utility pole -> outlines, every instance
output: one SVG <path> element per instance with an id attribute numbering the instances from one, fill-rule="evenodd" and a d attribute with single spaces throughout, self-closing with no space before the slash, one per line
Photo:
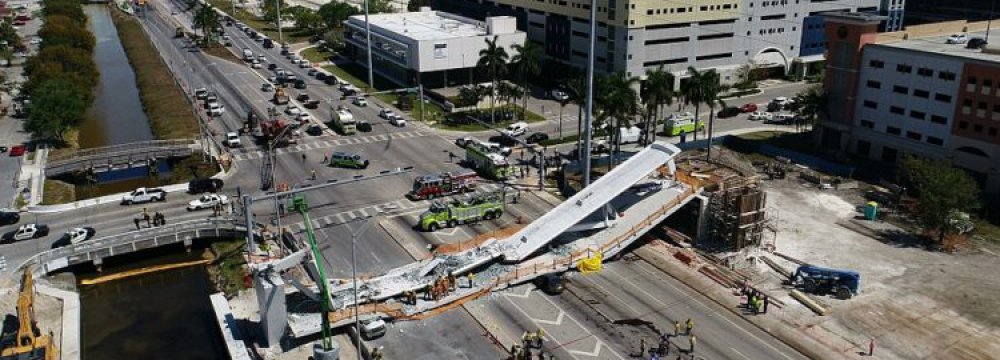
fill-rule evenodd
<path id="1" fill-rule="evenodd" d="M 278 40 L 279 44 L 284 45 L 282 33 L 281 18 L 281 14 L 280 10 L 281 4 L 281 0 L 275 0 L 276 8 L 276 21 L 278 33 Z"/>
<path id="2" fill-rule="evenodd" d="M 357 340 L 356 349 L 361 349 L 361 338 L 362 334 L 360 326 L 358 291 L 359 293 L 356 260 L 356 241 L 359 236 L 369 229 L 371 224 L 376 223 L 371 216 L 366 218 L 359 218 L 359 220 L 367 220 L 356 230 L 351 230 L 349 223 L 345 225 L 351 233 L 351 247 L 352 269 L 353 292 L 354 300 L 354 306 L 355 330 L 357 333 Z M 361 350 L 357 351 L 357 359 L 362 360 Z"/>
<path id="3" fill-rule="evenodd" d="M 984 39 L 988 43 L 989 34 L 990 34 L 992 18 L 994 17 L 995 8 L 996 4 L 996 0 L 991 0 L 991 8 L 988 17 L 988 24 Z"/>
<path id="4" fill-rule="evenodd" d="M 587 92 L 583 139 L 583 151 L 579 157 L 583 164 L 582 180 L 584 189 L 590 185 L 590 178 L 591 166 L 590 162 L 591 148 L 592 118 L 593 110 L 594 74 L 597 28 L 596 24 L 597 18 L 597 0 L 590 0 L 590 33 L 587 72 Z"/>
<path id="5" fill-rule="evenodd" d="M 365 24 L 367 56 L 368 78 L 369 92 L 375 89 L 374 86 L 373 74 L 372 49 L 370 28 L 369 15 L 369 0 L 364 0 L 364 14 Z"/>

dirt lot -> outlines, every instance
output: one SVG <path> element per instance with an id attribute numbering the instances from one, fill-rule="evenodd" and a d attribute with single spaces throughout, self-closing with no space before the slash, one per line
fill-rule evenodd
<path id="1" fill-rule="evenodd" d="M 830 316 L 818 317 L 788 296 L 788 289 L 782 289 L 776 272 L 765 265 L 760 266 L 759 286 L 774 294 L 786 294 L 779 298 L 788 304 L 779 316 L 833 348 L 848 354 L 855 354 L 868 347 L 869 339 L 875 338 L 877 359 L 914 359 L 937 358 L 960 359 L 995 359 L 1000 352 L 1000 312 L 996 311 L 1000 294 L 1000 258 L 994 242 L 983 242 L 994 249 L 973 246 L 954 254 L 938 252 L 910 239 L 884 235 L 902 230 L 886 223 L 855 220 L 860 214 L 855 208 L 864 202 L 858 190 L 820 190 L 791 175 L 787 180 L 764 181 L 770 207 L 778 230 L 775 239 L 776 251 L 815 265 L 860 271 L 862 278 L 860 295 L 849 301 L 816 296 L 821 303 L 831 308 Z M 793 269 L 798 265 L 775 256 L 768 256 L 788 269 Z"/>

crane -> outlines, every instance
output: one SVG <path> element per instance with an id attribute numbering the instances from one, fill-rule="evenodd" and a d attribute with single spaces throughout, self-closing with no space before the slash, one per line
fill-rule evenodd
<path id="1" fill-rule="evenodd" d="M 295 195 L 292 201 L 291 211 L 299 212 L 302 216 L 310 248 L 315 265 L 319 275 L 320 301 L 321 305 L 322 337 L 322 343 L 323 349 L 328 351 L 333 348 L 332 339 L 332 332 L 329 319 L 329 314 L 331 310 L 328 283 L 325 273 L 324 266 L 321 261 L 321 253 L 318 247 L 311 220 L 308 213 L 308 205 L 304 196 L 300 195 Z"/>
<path id="2" fill-rule="evenodd" d="M 54 344 L 50 335 L 37 335 L 33 314 L 34 290 L 32 272 L 30 268 L 24 270 L 17 308 L 19 326 L 14 344 L 0 351 L 0 359 L 49 360 L 55 360 L 59 357 L 57 348 Z"/>

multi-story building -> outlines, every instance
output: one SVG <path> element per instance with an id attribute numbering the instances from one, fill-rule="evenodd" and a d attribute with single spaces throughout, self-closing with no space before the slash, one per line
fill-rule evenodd
<path id="1" fill-rule="evenodd" d="M 884 2 L 893 5 L 892 9 L 902 9 L 903 0 L 860 0 L 844 1 L 822 0 L 598 0 L 596 69 L 601 72 L 622 71 L 632 76 L 642 76 L 646 71 L 662 66 L 675 74 L 679 82 L 688 67 L 719 69 L 726 81 L 735 82 L 734 70 L 752 61 L 758 67 L 774 68 L 783 73 L 792 69 L 802 75 L 806 63 L 821 61 L 826 42 L 820 13 L 832 11 L 856 11 L 878 13 Z M 581 67 L 585 66 L 589 49 L 589 0 L 432 0 L 432 8 L 480 19 L 488 16 L 503 15 L 516 17 L 519 29 L 526 31 L 529 39 L 543 45 L 547 55 L 554 59 Z"/>
<path id="2" fill-rule="evenodd" d="M 949 44 L 946 40 L 950 31 L 938 36 L 919 37 L 883 35 L 880 39 L 875 30 L 882 18 L 863 14 L 838 14 L 827 17 L 827 31 L 831 38 L 825 86 L 830 98 L 830 118 L 821 129 L 822 142 L 828 146 L 835 146 L 859 156 L 891 164 L 896 163 L 905 153 L 927 158 L 947 159 L 957 166 L 967 170 L 984 185 L 985 192 L 993 194 L 1000 192 L 1000 51 L 989 48 L 981 50 L 971 49 L 963 44 Z M 970 31 L 970 37 L 981 37 L 976 23 L 960 27 Z"/>
<path id="3" fill-rule="evenodd" d="M 512 17 L 500 16 L 488 17 L 484 22 L 424 8 L 416 12 L 373 14 L 369 16 L 372 44 L 372 60 L 374 72 L 390 80 L 405 86 L 420 84 L 431 87 L 441 87 L 457 82 L 471 82 L 472 72 L 479 59 L 479 51 L 486 47 L 486 39 L 496 39 L 497 46 L 504 47 L 509 54 L 513 54 L 512 45 L 521 44 L 526 40 L 526 34 L 516 29 L 516 20 Z M 345 54 L 363 66 L 367 66 L 367 47 L 364 15 L 354 15 L 345 20 L 345 43 L 349 46 Z"/>

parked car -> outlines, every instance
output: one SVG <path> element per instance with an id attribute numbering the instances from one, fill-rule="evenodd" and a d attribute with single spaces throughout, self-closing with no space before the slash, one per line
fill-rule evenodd
<path id="1" fill-rule="evenodd" d="M 220 116 L 225 112 L 225 108 L 223 105 L 219 104 L 216 102 L 211 102 L 213 103 L 209 103 L 209 107 L 208 111 L 209 115 L 214 117 L 219 116 Z"/>
<path id="2" fill-rule="evenodd" d="M 976 37 L 969 39 L 969 40 L 966 44 L 966 48 L 973 49 L 981 49 L 987 45 L 988 43 L 986 39 L 978 37 Z"/>
<path id="3" fill-rule="evenodd" d="M 226 205 L 230 202 L 229 198 L 225 195 L 212 193 L 203 195 L 197 199 L 190 201 L 186 209 L 189 211 L 193 211 L 203 209 L 208 209 L 213 207 L 217 205 Z"/>
<path id="4" fill-rule="evenodd" d="M 792 114 L 788 113 L 780 113 L 773 116 L 768 122 L 776 124 L 792 124 L 794 121 L 796 116 Z"/>
<path id="5" fill-rule="evenodd" d="M 49 228 L 45 225 L 40 225 L 33 223 L 20 225 L 17 230 L 9 232 L 0 237 L 0 243 L 12 243 L 20 241 L 38 238 L 46 236 L 49 234 Z"/>
<path id="6" fill-rule="evenodd" d="M 955 33 L 957 34 L 952 34 L 947 37 L 946 42 L 948 44 L 963 44 L 967 42 L 968 40 L 968 35 L 964 33 Z"/>
<path id="7" fill-rule="evenodd" d="M 199 88 L 195 89 L 195 95 L 196 99 L 204 101 L 205 100 L 206 100 L 209 93 L 207 89 L 205 88 Z"/>
<path id="8" fill-rule="evenodd" d="M 63 238 L 65 243 L 72 244 L 76 244 L 90 239 L 96 234 L 96 230 L 92 227 L 78 227 L 72 229 L 64 234 Z"/>
<path id="9" fill-rule="evenodd" d="M 330 76 L 324 75 L 325 77 L 323 80 L 325 85 L 336 85 L 339 83 L 336 77 L 331 75 Z"/>
<path id="10" fill-rule="evenodd" d="M 565 289 L 565 287 L 562 278 L 559 274 L 548 274 L 537 277 L 534 281 L 535 285 L 545 293 L 549 295 L 560 295 Z"/>
<path id="11" fill-rule="evenodd" d="M 740 109 L 736 107 L 726 107 L 722 109 L 717 113 L 717 117 L 722 118 L 728 118 L 733 117 L 742 113 L 741 109 Z"/>
<path id="12" fill-rule="evenodd" d="M 222 189 L 224 184 L 224 181 L 220 179 L 210 178 L 198 178 L 190 181 L 188 185 L 188 193 L 194 194 L 198 194 L 208 192 L 216 192 Z"/>
<path id="13" fill-rule="evenodd" d="M 530 144 L 536 143 L 540 143 L 541 142 L 549 139 L 549 136 L 546 134 L 541 132 L 537 132 L 528 136 L 525 141 Z"/>
<path id="14" fill-rule="evenodd" d="M 740 108 L 741 112 L 747 113 L 751 113 L 757 111 L 758 107 L 757 104 L 753 103 L 749 103 L 742 105 Z"/>
<path id="15" fill-rule="evenodd" d="M 315 77 L 317 80 L 324 81 L 329 77 L 326 73 L 319 71 L 317 71 L 315 75 Z"/>
<path id="16" fill-rule="evenodd" d="M 560 101 L 564 101 L 568 99 L 568 94 L 563 91 L 559 89 L 554 89 L 551 91 L 551 95 L 554 100 Z"/>
<path id="17" fill-rule="evenodd" d="M 140 187 L 123 197 L 122 204 L 125 205 L 157 201 L 166 201 L 166 192 L 159 188 L 150 188 Z"/>
<path id="18" fill-rule="evenodd" d="M 382 336 L 386 333 L 386 322 L 378 315 L 365 315 L 359 322 L 361 326 L 361 337 L 366 340 L 370 340 L 378 338 Z"/>
<path id="19" fill-rule="evenodd" d="M 20 145 L 15 145 L 11 147 L 9 151 L 9 155 L 10 157 L 14 157 L 23 156 L 26 151 L 26 146 L 22 144 L 18 144 Z"/>
<path id="20" fill-rule="evenodd" d="M 18 212 L 10 210 L 0 210 L 0 226 L 5 225 L 10 225 L 18 223 L 20 219 L 20 216 Z"/>
<path id="21" fill-rule="evenodd" d="M 768 112 L 760 111 L 755 111 L 750 114 L 749 119 L 750 120 L 755 120 L 770 121 L 772 118 L 772 114 Z"/>

